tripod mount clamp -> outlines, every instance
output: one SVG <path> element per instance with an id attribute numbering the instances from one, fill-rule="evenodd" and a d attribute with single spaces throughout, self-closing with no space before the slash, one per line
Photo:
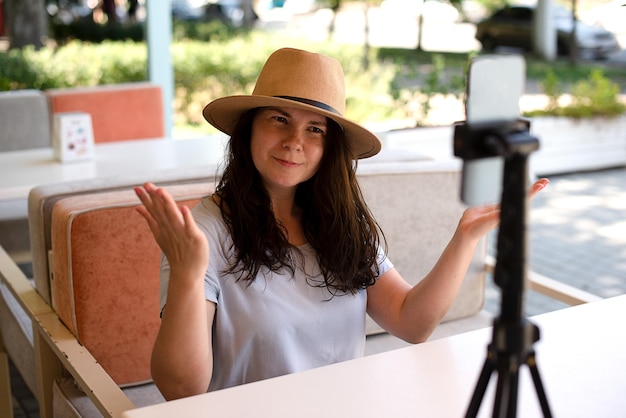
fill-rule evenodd
<path id="1" fill-rule="evenodd" d="M 513 120 L 476 123 L 458 122 L 454 124 L 454 155 L 465 160 L 472 160 L 500 156 L 507 157 L 513 155 L 528 155 L 539 148 L 539 140 L 530 134 L 530 121 L 521 118 Z"/>
<path id="2" fill-rule="evenodd" d="M 523 354 L 531 351 L 534 343 L 538 341 L 540 337 L 539 333 L 539 329 L 536 325 L 525 319 L 511 322 L 502 320 L 502 318 L 495 318 L 493 325 L 493 329 L 492 348 L 498 352 L 507 353 L 518 353 Z"/>

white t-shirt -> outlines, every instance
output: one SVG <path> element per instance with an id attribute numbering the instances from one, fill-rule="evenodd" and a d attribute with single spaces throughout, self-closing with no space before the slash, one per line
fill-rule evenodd
<path id="1" fill-rule="evenodd" d="M 294 251 L 297 268 L 294 276 L 277 274 L 262 269 L 253 283 L 237 281 L 235 276 L 224 273 L 230 266 L 232 241 L 218 207 L 212 200 L 205 198 L 193 210 L 195 221 L 208 237 L 210 248 L 210 259 L 204 286 L 206 299 L 217 304 L 216 314 L 213 326 L 213 347 L 214 365 L 210 391 L 310 369 L 362 356 L 364 347 L 367 293 L 363 289 L 354 294 L 340 294 L 333 297 L 326 287 L 314 285 L 322 278 L 314 249 L 306 243 Z M 161 305 L 165 306 L 169 271 L 167 260 L 163 259 L 161 270 Z M 393 267 L 392 263 L 382 254 L 379 263 L 380 276 Z"/>

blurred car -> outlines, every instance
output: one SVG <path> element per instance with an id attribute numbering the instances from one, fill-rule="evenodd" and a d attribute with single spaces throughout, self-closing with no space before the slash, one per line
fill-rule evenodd
<path id="1" fill-rule="evenodd" d="M 248 19 L 254 20 L 258 18 L 254 12 L 252 5 L 253 0 L 171 0 L 171 7 L 172 17 L 177 20 L 194 21 L 203 21 L 217 19 L 236 27 L 241 26 L 247 18 L 246 13 L 252 14 Z"/>
<path id="2" fill-rule="evenodd" d="M 475 37 L 482 44 L 483 50 L 491 51 L 500 46 L 514 47 L 529 51 L 533 50 L 533 22 L 535 10 L 534 6 L 520 5 L 513 5 L 502 8 L 489 17 L 477 24 Z M 620 49 L 615 34 L 597 26 L 592 26 L 577 19 L 576 28 L 576 46 L 580 56 L 589 56 L 593 58 L 603 59 Z M 572 13 L 563 7 L 555 6 L 552 15 L 554 26 L 557 32 L 557 54 L 562 55 L 569 55 L 571 47 L 571 34 L 573 26 Z"/>
<path id="3" fill-rule="evenodd" d="M 171 5 L 171 11 L 173 18 L 180 20 L 200 20 L 204 19 L 205 11 L 205 6 L 204 2 L 196 2 L 189 0 L 172 0 Z"/>

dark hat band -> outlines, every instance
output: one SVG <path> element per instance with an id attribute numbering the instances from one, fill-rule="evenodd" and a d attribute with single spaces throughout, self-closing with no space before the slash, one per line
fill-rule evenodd
<path id="1" fill-rule="evenodd" d="M 341 116 L 341 114 L 337 110 L 330 106 L 324 103 L 317 101 L 304 98 L 289 96 L 273 96 L 275 97 L 294 101 L 313 106 L 321 109 Z"/>

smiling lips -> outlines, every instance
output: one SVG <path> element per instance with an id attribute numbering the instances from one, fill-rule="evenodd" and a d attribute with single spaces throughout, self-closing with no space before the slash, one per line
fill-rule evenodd
<path id="1" fill-rule="evenodd" d="M 274 157 L 275 160 L 280 164 L 286 167 L 296 167 L 300 165 L 301 164 L 292 161 L 280 159 L 281 158 Z"/>

